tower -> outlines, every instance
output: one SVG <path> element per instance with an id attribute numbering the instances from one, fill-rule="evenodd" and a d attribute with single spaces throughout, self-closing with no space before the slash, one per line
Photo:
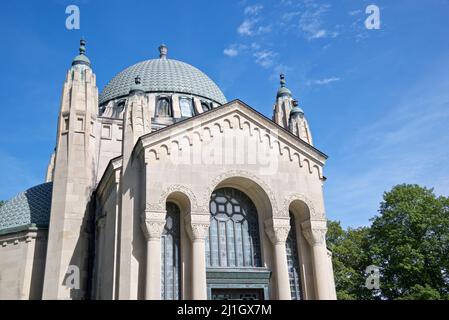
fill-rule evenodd
<path id="1" fill-rule="evenodd" d="M 277 124 L 287 129 L 289 124 L 289 115 L 292 108 L 292 102 L 293 100 L 291 91 L 286 87 L 285 75 L 280 73 L 280 83 L 281 87 L 277 90 L 276 102 L 273 108 L 273 121 Z"/>
<path id="2" fill-rule="evenodd" d="M 90 199 L 93 190 L 96 164 L 95 153 L 95 128 L 98 104 L 98 90 L 96 86 L 96 77 L 92 70 L 90 60 L 85 54 L 85 41 L 81 39 L 79 52 L 67 73 L 63 88 L 57 130 L 57 141 L 54 161 L 53 190 L 48 236 L 48 243 L 44 278 L 43 299 L 82 299 L 86 297 L 88 270 L 89 239 L 88 228 Z"/>
<path id="3" fill-rule="evenodd" d="M 288 128 L 291 133 L 297 136 L 302 140 L 313 146 L 312 138 L 308 124 L 308 123 L 304 115 L 304 111 L 298 106 L 298 102 L 294 99 L 292 103 L 293 107 L 290 112 L 289 119 L 289 126 Z"/>
<path id="4" fill-rule="evenodd" d="M 307 121 L 304 115 L 304 111 L 300 108 L 299 108 L 297 100 L 293 99 L 291 91 L 286 86 L 285 75 L 280 73 L 280 83 L 281 87 L 277 90 L 276 102 L 273 108 L 273 121 L 277 124 L 288 130 L 295 135 L 308 144 L 313 145 L 311 134 Z"/>

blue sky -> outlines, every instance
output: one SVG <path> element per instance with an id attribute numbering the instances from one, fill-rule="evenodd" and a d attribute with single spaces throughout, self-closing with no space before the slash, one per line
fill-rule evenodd
<path id="1" fill-rule="evenodd" d="M 0 103 L 3 119 L 0 129 L 0 199 L 8 199 L 17 193 L 44 180 L 47 163 L 55 144 L 56 125 L 60 96 L 65 73 L 77 51 L 79 37 L 84 36 L 87 41 L 87 53 L 93 64 L 100 90 L 117 72 L 139 61 L 157 57 L 157 46 L 163 42 L 169 46 L 169 57 L 185 61 L 204 71 L 220 86 L 228 100 L 238 98 L 270 117 L 278 84 L 278 74 L 285 71 L 288 86 L 299 101 L 310 123 L 315 145 L 330 156 L 324 172 L 328 179 L 325 185 L 326 212 L 329 218 L 340 220 L 344 226 L 369 225 L 369 219 L 376 214 L 383 192 L 400 183 L 415 183 L 434 188 L 437 194 L 449 194 L 449 0 L 364 1 L 360 0 L 332 1 L 308 0 L 260 1 L 112 1 L 72 1 L 5 1 L 0 12 L 0 34 L 2 43 L 0 71 Z M 81 29 L 69 31 L 65 27 L 65 7 L 70 4 L 77 4 L 81 11 Z M 363 24 L 367 16 L 365 9 L 370 3 L 380 7 L 381 26 L 379 30 L 367 30 Z"/>

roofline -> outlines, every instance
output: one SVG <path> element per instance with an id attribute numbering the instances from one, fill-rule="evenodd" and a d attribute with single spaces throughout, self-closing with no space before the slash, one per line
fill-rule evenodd
<path id="1" fill-rule="evenodd" d="M 10 227 L 3 229 L 0 230 L 0 236 L 26 231 L 48 230 L 48 224 L 38 224 L 30 223 L 32 224 L 28 224 L 20 226 Z"/>
<path id="2" fill-rule="evenodd" d="M 308 144 L 298 137 L 283 127 L 273 121 L 258 111 L 239 99 L 235 99 L 231 101 L 218 107 L 189 118 L 182 119 L 181 121 L 175 123 L 160 129 L 141 136 L 137 141 L 133 149 L 133 153 L 136 148 L 139 142 L 143 139 L 167 130 L 169 130 L 188 121 L 196 120 L 220 108 L 224 108 L 228 105 L 230 105 L 236 102 L 240 103 L 244 106 L 257 114 L 263 118 L 263 119 L 268 121 L 282 131 L 286 133 L 300 143 L 316 152 L 326 160 L 329 159 L 327 155 L 312 145 Z"/>
<path id="3" fill-rule="evenodd" d="M 286 129 L 276 123 L 241 100 L 239 99 L 234 99 L 216 108 L 207 111 L 189 118 L 182 119 L 180 121 L 144 135 L 140 136 L 136 142 L 131 153 L 135 153 L 138 146 L 142 139 L 152 136 L 164 131 L 172 129 L 174 127 L 191 120 L 200 118 L 207 114 L 211 113 L 220 108 L 225 107 L 233 103 L 238 102 L 255 113 L 260 116 L 265 120 L 268 121 L 282 131 L 286 133 L 297 141 L 305 146 L 310 148 L 322 156 L 325 160 L 328 159 L 328 156 L 315 147 L 305 142 L 296 136 Z M 97 188 L 104 183 L 105 177 L 111 169 L 113 162 L 121 159 L 123 155 L 120 155 L 110 160 L 102 177 L 98 183 Z"/>
<path id="4" fill-rule="evenodd" d="M 175 91 L 164 91 L 156 90 L 158 91 L 147 90 L 149 91 L 144 90 L 145 94 L 159 93 L 164 94 L 170 94 L 168 93 L 175 94 L 183 94 L 196 96 L 200 98 L 207 99 L 211 101 L 220 105 L 220 106 L 228 103 L 229 102 L 222 103 L 213 99 L 212 98 L 197 94 L 191 92 Z M 101 103 L 100 94 L 99 97 L 99 106 L 106 104 L 111 101 L 117 99 L 121 99 L 129 96 L 129 92 L 128 94 L 121 95 L 116 97 L 110 98 L 102 102 Z M 224 99 L 227 100 L 225 96 L 224 95 Z"/>

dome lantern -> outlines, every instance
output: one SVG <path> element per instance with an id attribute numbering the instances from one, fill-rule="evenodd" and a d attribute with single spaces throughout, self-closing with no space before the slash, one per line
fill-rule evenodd
<path id="1" fill-rule="evenodd" d="M 159 47 L 160 60 L 161 59 L 166 59 L 167 57 L 168 49 L 166 45 L 165 44 L 161 44 Z"/>

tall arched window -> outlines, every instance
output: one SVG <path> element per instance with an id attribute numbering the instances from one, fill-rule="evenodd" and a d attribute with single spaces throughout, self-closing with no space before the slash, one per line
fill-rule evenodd
<path id="1" fill-rule="evenodd" d="M 156 117 L 172 117 L 172 109 L 171 102 L 169 98 L 170 97 L 158 97 L 156 105 Z"/>
<path id="2" fill-rule="evenodd" d="M 211 222 L 209 230 L 209 236 L 206 242 L 206 262 L 209 267 L 261 267 L 260 239 L 257 210 L 249 197 L 241 191 L 231 188 L 223 188 L 214 191 L 211 197 L 210 206 Z"/>
<path id="3" fill-rule="evenodd" d="M 289 277 L 290 287 L 292 300 L 301 300 L 302 298 L 301 286 L 300 273 L 297 242 L 296 232 L 296 228 L 294 215 L 290 211 L 290 230 L 286 242 L 286 248 Z"/>
<path id="4" fill-rule="evenodd" d="M 176 300 L 180 299 L 180 211 L 177 205 L 167 201 L 166 208 L 167 213 L 166 216 L 166 221 L 161 239 L 161 299 L 166 300 Z"/>

